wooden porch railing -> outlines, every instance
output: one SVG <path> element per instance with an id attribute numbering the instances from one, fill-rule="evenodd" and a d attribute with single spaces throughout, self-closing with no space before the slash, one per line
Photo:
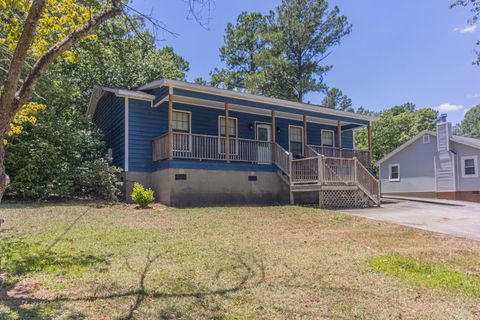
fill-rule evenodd
<path id="1" fill-rule="evenodd" d="M 322 146 L 314 145 L 308 145 L 307 151 L 308 149 L 316 153 L 316 155 L 322 155 L 327 157 L 342 158 L 356 158 L 366 167 L 371 167 L 370 160 L 370 152 L 366 150 L 360 150 L 344 148 L 340 149 L 335 147 Z"/>
<path id="2" fill-rule="evenodd" d="M 380 193 L 379 182 L 357 158 L 352 159 L 318 156 L 308 158 L 292 160 L 292 165 L 290 181 L 294 185 L 308 184 L 331 185 L 356 185 L 373 200 L 376 204 L 380 204 Z"/>
<path id="3" fill-rule="evenodd" d="M 173 149 L 173 157 L 180 159 L 209 160 L 226 160 L 225 148 L 226 138 L 222 136 L 215 136 L 174 132 L 172 135 Z M 271 142 L 230 137 L 230 160 L 234 161 L 258 163 L 272 163 L 272 152 L 278 152 L 277 158 L 281 161 L 280 165 L 288 167 L 288 161 L 286 164 L 285 155 L 286 151 L 280 148 L 274 148 L 274 144 Z M 152 161 L 158 161 L 163 160 L 168 158 L 168 133 L 152 141 Z"/>
<path id="4" fill-rule="evenodd" d="M 153 162 L 163 160 L 168 158 L 168 134 L 165 134 L 157 138 L 152 141 L 152 160 Z"/>

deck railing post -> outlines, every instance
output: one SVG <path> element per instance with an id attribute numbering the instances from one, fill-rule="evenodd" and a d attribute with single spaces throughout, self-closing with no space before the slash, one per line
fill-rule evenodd
<path id="1" fill-rule="evenodd" d="M 354 163 L 354 182 L 357 183 L 358 183 L 357 166 L 358 159 L 355 157 L 353 157 Z"/>
<path id="2" fill-rule="evenodd" d="M 323 158 L 322 156 L 318 156 L 317 158 L 318 164 L 318 184 L 323 184 Z"/>

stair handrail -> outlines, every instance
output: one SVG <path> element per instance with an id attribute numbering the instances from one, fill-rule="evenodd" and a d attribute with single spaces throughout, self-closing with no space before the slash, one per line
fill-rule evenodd
<path id="1" fill-rule="evenodd" d="M 273 159 L 273 163 L 283 172 L 289 177 L 291 176 L 291 168 L 292 154 L 284 149 L 284 148 L 277 143 L 275 142 L 274 146 L 275 152 Z M 285 162 L 287 163 L 282 163 Z"/>
<path id="2" fill-rule="evenodd" d="M 354 156 L 355 164 L 355 180 L 357 185 L 378 205 L 380 202 L 380 183 L 378 179 L 374 176 L 371 173 L 363 164 L 361 161 L 360 161 L 355 157 Z M 367 177 L 376 185 L 376 190 L 371 190 L 366 186 L 362 183 L 358 177 L 358 169 L 362 170 L 362 171 L 365 175 Z"/>

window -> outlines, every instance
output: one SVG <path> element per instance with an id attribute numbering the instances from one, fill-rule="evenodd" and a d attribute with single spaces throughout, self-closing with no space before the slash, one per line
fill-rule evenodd
<path id="1" fill-rule="evenodd" d="M 321 130 L 321 144 L 324 146 L 334 146 L 334 132 L 331 130 Z"/>
<path id="2" fill-rule="evenodd" d="M 181 132 L 190 133 L 190 114 L 189 112 L 174 110 L 173 113 L 172 117 L 172 121 L 173 131 L 177 132 Z"/>
<path id="3" fill-rule="evenodd" d="M 430 143 L 430 136 L 428 135 L 424 135 L 423 138 L 423 144 L 427 144 Z"/>
<path id="4" fill-rule="evenodd" d="M 229 132 L 230 137 L 237 137 L 237 119 L 235 118 L 230 118 L 229 116 Z M 225 117 L 221 116 L 219 118 L 219 131 L 221 136 L 225 136 Z"/>
<path id="5" fill-rule="evenodd" d="M 230 118 L 229 116 L 229 134 L 230 138 L 237 138 L 237 119 L 235 118 Z M 220 115 L 219 120 L 219 135 L 224 137 L 226 129 L 225 124 L 225 117 Z M 237 154 L 237 140 L 235 139 L 230 139 L 230 154 L 234 154 L 233 155 Z M 222 139 L 219 142 L 219 153 L 221 154 L 226 154 L 225 145 L 226 140 Z"/>
<path id="6" fill-rule="evenodd" d="M 299 156 L 303 155 L 303 127 L 291 126 L 289 126 L 289 151 L 295 156 Z"/>
<path id="7" fill-rule="evenodd" d="M 478 160 L 477 156 L 466 156 L 468 157 L 463 157 L 461 158 L 462 170 L 462 177 L 466 178 L 471 177 L 478 177 Z"/>
<path id="8" fill-rule="evenodd" d="M 400 181 L 400 165 L 398 164 L 393 164 L 389 165 L 389 181 Z"/>

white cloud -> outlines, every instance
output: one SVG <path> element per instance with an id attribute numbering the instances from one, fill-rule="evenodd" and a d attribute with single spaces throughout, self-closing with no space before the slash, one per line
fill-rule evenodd
<path id="1" fill-rule="evenodd" d="M 440 112 L 452 112 L 464 109 L 464 106 L 460 105 L 455 105 L 447 103 L 443 103 L 445 104 L 441 104 L 433 108 L 436 110 Z"/>
<path id="2" fill-rule="evenodd" d="M 480 98 L 480 93 L 476 93 L 472 94 L 470 94 L 466 97 L 471 98 Z"/>
<path id="3" fill-rule="evenodd" d="M 464 33 L 471 33 L 475 31 L 478 27 L 478 25 L 476 24 L 472 25 L 470 25 L 462 27 L 458 27 L 454 29 L 455 32 Z"/>

